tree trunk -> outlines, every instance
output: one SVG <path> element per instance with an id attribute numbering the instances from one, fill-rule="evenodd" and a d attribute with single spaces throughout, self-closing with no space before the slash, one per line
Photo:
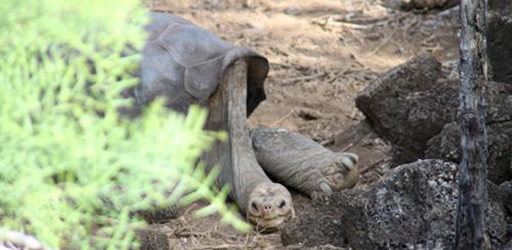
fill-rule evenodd
<path id="1" fill-rule="evenodd" d="M 459 93 L 460 109 L 459 120 L 462 132 L 461 144 L 462 148 L 462 160 L 459 167 L 459 202 L 458 207 L 455 250 L 475 250 L 490 249 L 490 244 L 485 234 L 485 212 L 487 197 L 487 188 L 486 184 L 487 176 L 486 170 L 488 153 L 487 142 L 487 134 L 485 125 L 486 105 L 483 89 L 486 85 L 487 78 L 486 37 L 486 22 L 487 0 L 462 0 L 460 11 L 461 23 L 460 46 L 460 86 Z"/>

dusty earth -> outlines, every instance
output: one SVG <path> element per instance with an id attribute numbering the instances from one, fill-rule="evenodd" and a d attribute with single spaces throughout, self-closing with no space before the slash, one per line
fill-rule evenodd
<path id="1" fill-rule="evenodd" d="M 384 72 L 423 52 L 431 52 L 442 62 L 458 58 L 458 8 L 441 11 L 429 11 L 404 12 L 383 7 L 383 0 L 146 0 L 150 9 L 168 12 L 185 18 L 211 31 L 229 42 L 254 49 L 269 59 L 272 68 L 265 84 L 267 98 L 249 119 L 250 126 L 263 125 L 297 131 L 334 150 L 342 150 L 357 153 L 361 158 L 360 167 L 365 171 L 357 188 L 363 188 L 386 174 L 389 146 L 364 129 L 354 129 L 365 117 L 355 108 L 354 101 L 356 94 Z M 168 233 L 171 249 L 285 249 L 281 244 L 279 233 L 265 234 L 254 232 L 242 234 L 230 227 L 219 223 L 219 217 L 215 215 L 199 219 L 192 216 L 192 212 L 205 204 L 197 203 L 182 209 L 180 218 L 167 223 L 153 226 Z M 295 207 L 298 213 L 310 207 L 310 200 L 299 194 L 294 194 Z M 286 249 L 303 249 L 301 246 L 288 246 Z M 327 246 L 321 249 L 341 249 Z"/>

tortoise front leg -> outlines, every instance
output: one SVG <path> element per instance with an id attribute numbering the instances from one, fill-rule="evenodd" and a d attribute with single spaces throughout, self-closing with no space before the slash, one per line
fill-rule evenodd
<path id="1" fill-rule="evenodd" d="M 358 158 L 356 154 L 342 152 L 338 153 L 332 152 L 310 139 L 303 136 L 296 132 L 287 131 L 283 129 L 257 128 L 252 131 L 252 137 L 253 147 L 258 161 L 269 176 L 312 197 L 316 195 L 330 194 L 335 191 L 353 187 L 357 182 L 359 178 L 359 170 L 356 165 Z"/>

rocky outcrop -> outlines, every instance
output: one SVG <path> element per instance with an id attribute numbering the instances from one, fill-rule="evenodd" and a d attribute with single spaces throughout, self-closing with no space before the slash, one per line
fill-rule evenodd
<path id="1" fill-rule="evenodd" d="M 443 9 L 447 9 L 455 6 L 459 4 L 461 0 L 385 0 L 383 2 L 385 6 L 389 7 L 408 11 L 413 10 L 422 10 Z"/>
<path id="2" fill-rule="evenodd" d="M 458 189 L 457 189 L 456 164 L 435 160 L 424 160 L 400 166 L 386 179 L 367 191 L 354 196 L 342 194 L 336 199 L 343 211 L 342 222 L 346 232 L 349 245 L 355 249 L 406 249 L 410 247 L 414 249 L 432 249 L 436 246 L 440 249 L 450 249 L 454 241 Z M 493 249 L 498 249 L 504 244 L 506 229 L 505 216 L 497 187 L 489 182 L 489 198 L 487 210 L 487 232 L 493 244 Z"/>
<path id="3" fill-rule="evenodd" d="M 457 81 L 444 77 L 441 64 L 432 56 L 423 55 L 412 59 L 404 64 L 396 67 L 385 74 L 361 92 L 356 99 L 356 105 L 363 112 L 371 126 L 380 137 L 391 142 L 393 146 L 393 161 L 395 165 L 407 163 L 423 158 L 428 140 L 439 133 L 443 128 L 445 124 L 455 120 L 458 103 L 458 85 Z"/>
<path id="4" fill-rule="evenodd" d="M 489 156 L 487 161 L 488 179 L 498 185 L 503 182 L 508 180 L 512 180 L 512 168 L 510 164 L 512 160 L 512 120 L 511 122 L 491 124 L 487 126 Z M 443 159 L 457 163 L 460 163 L 461 159 L 460 133 L 461 135 L 460 126 L 456 123 L 450 123 L 445 126 L 440 134 L 432 138 L 428 143 L 428 147 L 425 153 L 426 158 L 432 158 Z"/>
<path id="5" fill-rule="evenodd" d="M 320 246 L 327 244 L 340 247 L 346 247 L 346 235 L 341 223 L 341 215 L 342 211 L 332 203 L 333 201 L 328 197 L 323 197 L 323 199 L 317 199 L 313 201 L 313 207 L 311 210 L 303 212 L 297 219 L 285 225 L 285 226 L 281 231 L 281 240 L 284 245 L 301 244 L 308 247 Z"/>
<path id="6" fill-rule="evenodd" d="M 511 216 L 512 214 L 512 181 L 508 181 L 503 183 L 499 186 L 499 188 L 505 207 L 508 211 Z"/>
<path id="7" fill-rule="evenodd" d="M 493 82 L 488 82 L 486 93 L 487 93 L 488 103 L 487 116 L 486 120 L 488 137 L 488 149 L 489 153 L 488 162 L 488 178 L 497 185 L 508 180 L 512 180 L 512 169 L 510 165 L 512 159 L 512 85 Z M 454 122 L 446 125 L 439 134 L 435 136 L 427 142 L 427 148 L 425 152 L 425 158 L 433 158 L 442 159 L 459 163 L 461 159 L 460 134 L 461 134 L 459 125 Z"/>
<path id="8" fill-rule="evenodd" d="M 508 215 L 506 219 L 509 226 L 507 228 L 507 238 L 509 239 L 509 243 L 507 244 L 508 248 L 506 247 L 503 249 L 512 250 L 512 227 L 509 225 L 512 225 L 512 181 L 506 181 L 508 182 L 503 182 L 499 187 L 500 192 L 505 209 Z"/>
<path id="9" fill-rule="evenodd" d="M 372 128 L 379 136 L 393 144 L 393 162 L 395 166 L 426 158 L 436 158 L 460 162 L 460 138 L 456 123 L 448 124 L 457 121 L 458 97 L 458 74 L 457 63 L 448 63 L 442 66 L 434 57 L 422 55 L 392 69 L 377 80 L 360 93 L 356 99 L 356 105 L 365 115 Z M 512 131 L 512 84 L 493 82 L 488 82 L 486 87 L 487 107 L 487 114 L 486 121 L 489 132 L 489 175 L 491 180 L 498 184 L 512 178 L 512 171 L 508 165 L 511 156 L 512 134 L 508 131 Z"/>
<path id="10" fill-rule="evenodd" d="M 395 168 L 387 178 L 365 191 L 350 190 L 334 194 L 322 202 L 318 202 L 314 205 L 315 209 L 303 216 L 283 230 L 282 238 L 292 239 L 305 242 L 318 242 L 341 246 L 347 244 L 355 250 L 436 249 L 451 249 L 454 240 L 457 200 L 457 166 L 453 163 L 436 160 L 422 160 Z M 493 249 L 498 249 L 505 244 L 506 229 L 505 214 L 498 189 L 494 184 L 488 183 L 489 197 L 487 212 L 487 233 L 493 245 Z M 340 232 L 335 235 L 323 235 L 321 234 L 332 232 Z M 291 229 L 300 231 L 292 234 Z"/>

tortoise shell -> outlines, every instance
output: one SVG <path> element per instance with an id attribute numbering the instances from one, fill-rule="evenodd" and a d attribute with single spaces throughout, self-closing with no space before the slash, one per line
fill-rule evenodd
<path id="1" fill-rule="evenodd" d="M 148 38 L 143 49 L 143 59 L 138 74 L 141 80 L 140 84 L 134 88 L 133 94 L 138 104 L 142 107 L 157 97 L 166 97 L 166 106 L 179 112 L 186 112 L 191 103 L 206 106 L 208 98 L 214 93 L 218 86 L 221 78 L 226 69 L 237 60 L 245 59 L 248 65 L 247 94 L 247 114 L 250 115 L 262 100 L 266 98 L 263 84 L 269 69 L 268 60 L 252 50 L 235 46 L 224 41 L 207 31 L 181 18 L 166 13 L 152 12 L 150 16 L 150 22 L 145 28 L 148 32 Z"/>

